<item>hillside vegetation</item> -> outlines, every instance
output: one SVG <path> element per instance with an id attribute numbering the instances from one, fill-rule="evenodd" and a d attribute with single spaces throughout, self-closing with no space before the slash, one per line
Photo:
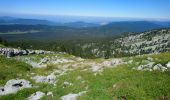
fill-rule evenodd
<path id="1" fill-rule="evenodd" d="M 91 40 L 93 39 L 86 40 L 64 41 L 40 42 L 28 41 L 8 42 L 9 46 L 5 40 L 1 39 L 0 43 L 3 44 L 0 50 L 0 100 L 21 100 L 25 99 L 30 100 L 39 100 L 37 99 L 46 100 L 110 100 L 114 99 L 123 100 L 170 100 L 170 54 L 169 50 L 170 44 L 170 29 L 159 29 L 138 33 L 130 33 L 114 38 L 97 39 Z M 30 50 L 32 49 L 40 49 L 38 50 Z M 51 51 L 44 51 L 46 50 L 53 50 Z"/>
<path id="2" fill-rule="evenodd" d="M 36 41 L 38 40 L 32 41 L 26 41 L 19 40 L 21 41 L 15 41 L 9 42 L 10 45 L 14 47 L 28 48 L 33 49 L 40 49 L 57 51 L 66 52 L 72 55 L 78 56 L 84 58 L 98 58 L 103 57 L 101 58 L 119 57 L 132 56 L 142 54 L 157 53 L 164 52 L 168 52 L 170 49 L 170 29 L 156 29 L 158 30 L 153 30 L 144 32 L 140 32 L 138 33 L 134 32 L 126 33 L 122 35 L 117 37 L 103 38 L 83 39 L 65 40 L 51 41 L 53 40 L 45 41 Z"/>
<path id="3" fill-rule="evenodd" d="M 53 41 L 60 40 L 68 40 L 93 38 L 104 38 L 109 37 L 118 36 L 126 32 L 142 32 L 151 30 L 156 29 L 164 28 L 168 28 L 169 26 L 160 25 L 153 22 L 143 21 L 124 21 L 120 22 L 112 22 L 108 24 L 104 25 L 96 25 L 92 23 L 79 22 L 71 23 L 65 23 L 58 25 L 39 24 L 22 24 L 22 22 L 17 24 L 0 24 L 0 36 L 8 40 L 42 40 L 55 40 Z M 28 22 L 29 20 L 25 21 Z M 31 23 L 33 21 L 29 22 Z M 41 22 L 44 23 L 46 22 Z M 19 33 L 21 34 L 16 34 Z"/>
<path id="4" fill-rule="evenodd" d="M 158 99 L 162 100 L 166 100 L 170 99 L 170 88 L 169 69 L 163 72 L 160 70 L 147 71 L 141 70 L 134 70 L 133 68 L 139 66 L 144 61 L 152 59 L 152 62 L 156 62 L 153 66 L 157 64 L 162 64 L 164 67 L 170 60 L 170 53 L 163 53 L 159 54 L 147 55 L 115 59 L 113 58 L 107 60 L 103 59 L 94 59 L 96 60 L 78 58 L 67 54 L 55 54 L 37 55 L 33 55 L 23 56 L 11 58 L 7 58 L 0 56 L 0 85 L 4 86 L 7 81 L 11 79 L 25 79 L 30 81 L 33 86 L 32 88 L 24 89 L 20 90 L 14 94 L 5 95 L 0 97 L 1 100 L 24 99 L 28 97 L 37 91 L 40 91 L 44 93 L 53 92 L 53 100 L 59 100 L 63 96 L 71 93 L 76 94 L 83 91 L 87 91 L 77 98 L 80 100 L 85 100 L 89 99 L 98 100 L 100 99 L 105 100 L 117 99 L 138 100 L 147 100 L 145 99 L 153 100 Z M 30 60 L 37 63 L 41 62 L 45 57 L 50 60 L 42 63 L 48 66 L 41 68 L 32 68 L 30 64 L 26 61 Z M 55 77 L 54 82 L 36 81 L 35 76 L 47 76 L 53 74 Z M 52 97 L 44 95 L 42 98 L 43 100 L 47 100 Z M 112 64 L 108 64 L 111 60 Z M 116 61 L 116 63 L 112 62 Z"/>

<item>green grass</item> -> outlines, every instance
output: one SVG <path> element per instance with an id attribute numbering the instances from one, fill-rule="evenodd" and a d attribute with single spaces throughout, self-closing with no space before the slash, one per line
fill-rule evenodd
<path id="1" fill-rule="evenodd" d="M 149 72 L 151 71 L 140 71 L 132 70 L 132 68 L 139 65 L 142 61 L 147 59 L 147 57 L 152 57 L 156 63 L 160 63 L 164 65 L 170 60 L 170 53 L 162 53 L 162 54 L 138 56 L 130 58 L 134 61 L 132 64 L 119 65 L 117 68 L 105 68 L 103 72 L 98 74 L 94 75 L 94 73 L 89 70 L 85 71 L 82 71 L 82 68 L 78 68 L 72 71 L 67 72 L 64 76 L 57 77 L 57 81 L 56 86 L 51 85 L 47 84 L 36 83 L 25 75 L 31 72 L 41 74 L 50 73 L 54 69 L 56 69 L 62 66 L 62 64 L 56 65 L 50 65 L 46 68 L 38 69 L 29 68 L 31 67 L 29 65 L 22 62 L 17 61 L 13 59 L 8 59 L 0 56 L 0 79 L 1 77 L 0 85 L 4 85 L 7 80 L 14 78 L 24 78 L 30 80 L 34 86 L 39 86 L 38 88 L 24 89 L 20 91 L 16 94 L 12 94 L 5 96 L 0 97 L 1 100 L 22 100 L 37 91 L 41 91 L 45 93 L 49 92 L 49 91 L 53 92 L 54 97 L 53 100 L 60 100 L 61 96 L 71 93 L 78 93 L 82 91 L 86 91 L 88 92 L 77 99 L 82 100 L 124 100 L 122 99 L 131 100 L 170 100 L 170 71 L 165 72 L 155 71 Z M 68 86 L 63 85 L 64 81 L 65 82 L 69 82 L 74 85 Z M 102 62 L 105 59 L 97 59 L 93 62 Z M 62 55 L 62 54 L 58 56 L 65 57 L 72 57 L 68 55 Z M 40 55 L 36 57 L 42 58 L 48 55 Z M 49 97 L 45 96 L 42 100 L 49 100 Z M 83 62 L 91 62 L 93 60 L 89 59 Z M 122 58 L 127 61 L 131 59 L 128 58 Z M 78 75 L 82 77 L 81 79 L 77 79 Z M 21 72 L 22 76 L 17 74 Z M 52 56 L 51 54 L 47 56 Z M 69 64 L 74 64 L 73 62 Z M 24 56 L 27 57 L 29 56 Z"/>
<path id="2" fill-rule="evenodd" d="M 4 45 L 0 44 L 0 47 L 4 47 Z"/>
<path id="3" fill-rule="evenodd" d="M 0 56 L 0 85 L 5 84 L 3 83 L 7 83 L 5 82 L 9 80 L 9 79 L 21 77 L 19 78 L 27 78 L 26 73 L 30 72 L 31 68 L 31 66 L 25 63 L 17 61 L 17 60 L 6 58 L 2 56 Z"/>

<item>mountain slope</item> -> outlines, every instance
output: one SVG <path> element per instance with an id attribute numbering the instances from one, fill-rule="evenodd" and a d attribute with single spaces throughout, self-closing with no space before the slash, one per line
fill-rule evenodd
<path id="1" fill-rule="evenodd" d="M 161 68 L 167 68 L 166 65 L 169 61 L 170 57 L 170 53 L 155 54 L 123 58 L 98 59 L 84 59 L 80 58 L 70 55 L 62 53 L 57 53 L 53 54 L 42 54 L 32 55 L 18 56 L 11 58 L 6 58 L 0 55 L 0 84 L 1 88 L 0 93 L 0 100 L 9 100 L 14 99 L 19 100 L 23 100 L 33 95 L 40 99 L 45 100 L 64 100 L 61 98 L 77 98 L 80 100 L 106 100 L 115 99 L 138 100 L 145 99 L 154 100 L 167 98 L 165 100 L 170 99 L 170 88 L 169 69 L 162 71 L 159 69 L 155 69 L 151 71 L 140 69 L 142 70 L 137 70 L 133 69 L 136 68 L 142 64 L 147 64 L 154 63 L 153 68 L 157 65 L 161 65 Z M 42 92 L 45 95 L 37 95 Z M 34 67 L 38 65 L 43 67 Z M 28 83 L 29 87 L 26 87 Z M 11 91 L 6 91 L 6 89 L 9 90 Z"/>
<path id="2" fill-rule="evenodd" d="M 7 24 L 5 25 L 12 24 L 18 24 L 31 25 L 43 24 L 44 25 L 53 25 L 56 23 L 46 20 L 35 19 L 31 19 L 17 18 L 5 16 L 2 17 L 0 17 L 0 24 L 2 25 Z"/>

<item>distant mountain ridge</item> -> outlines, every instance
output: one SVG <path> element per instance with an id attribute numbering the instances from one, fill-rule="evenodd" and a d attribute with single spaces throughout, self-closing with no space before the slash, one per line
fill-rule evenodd
<path id="1" fill-rule="evenodd" d="M 149 27 L 154 26 L 155 28 L 156 24 L 158 27 L 158 25 L 164 27 L 170 27 L 170 21 L 121 21 L 112 22 L 112 21 L 105 23 L 101 22 L 103 23 L 91 22 L 86 22 L 79 20 L 81 21 L 65 22 L 55 22 L 47 20 L 41 19 L 33 19 L 23 18 L 19 18 L 7 16 L 0 16 L 0 25 L 16 24 L 29 25 L 40 25 L 38 24 L 44 25 L 61 26 L 65 26 L 75 28 L 79 28 L 92 27 L 109 26 L 114 26 L 118 28 L 121 27 L 132 27 L 133 24 L 133 27 L 137 25 L 135 24 L 139 24 L 139 22 L 140 22 L 141 26 L 142 27 L 146 27 L 147 24 L 148 26 Z"/>
<path id="2" fill-rule="evenodd" d="M 1 18 L 0 16 L 0 25 L 16 24 L 29 25 L 45 25 L 60 26 L 64 26 L 76 28 L 89 27 L 95 27 L 100 25 L 96 23 L 89 23 L 81 21 L 73 22 L 69 22 L 65 23 L 55 22 L 47 20 L 36 19 L 32 19 L 18 18 L 6 16 L 2 16 Z"/>
<path id="3" fill-rule="evenodd" d="M 54 22 L 51 22 L 47 20 L 33 19 L 29 19 L 17 18 L 5 16 L 1 17 L 0 18 L 0 23 L 1 25 L 5 24 L 9 25 L 7 24 L 18 24 L 31 25 L 43 24 L 44 25 L 54 25 Z"/>
<path id="4" fill-rule="evenodd" d="M 169 28 L 170 22 L 165 22 L 145 21 L 130 21 L 110 22 L 110 23 L 103 25 L 101 25 L 94 23 L 80 22 L 82 21 L 76 22 L 61 23 L 51 22 L 47 20 L 27 19 L 21 19 L 10 17 L 0 17 L 0 36 L 10 40 L 19 40 L 24 39 L 28 40 L 32 39 L 39 40 L 49 40 L 68 39 L 72 39 L 91 38 L 98 38 L 109 37 L 118 36 L 125 33 L 130 32 L 143 32 L 155 29 L 168 28 Z"/>

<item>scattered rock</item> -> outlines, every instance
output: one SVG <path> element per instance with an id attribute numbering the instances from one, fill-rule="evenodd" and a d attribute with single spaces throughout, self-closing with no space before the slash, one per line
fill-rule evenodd
<path id="1" fill-rule="evenodd" d="M 84 61 L 84 59 L 80 57 L 76 57 L 78 58 L 75 60 L 80 61 Z"/>
<path id="2" fill-rule="evenodd" d="M 0 95 L 4 95 L 8 94 L 15 93 L 19 90 L 26 88 L 31 88 L 32 86 L 29 81 L 22 79 L 17 80 L 13 79 L 12 79 L 8 81 L 5 86 L 0 88 Z"/>
<path id="3" fill-rule="evenodd" d="M 101 64 L 103 64 L 103 66 L 111 66 L 113 64 L 109 61 L 105 61 Z"/>
<path id="4" fill-rule="evenodd" d="M 29 64 L 34 68 L 46 68 L 47 66 L 47 64 L 43 64 L 31 61 L 32 60 L 29 60 L 25 62 Z"/>
<path id="5" fill-rule="evenodd" d="M 42 60 L 41 58 L 40 64 L 46 63 L 50 60 L 47 58 L 43 58 Z"/>
<path id="6" fill-rule="evenodd" d="M 0 54 L 5 56 L 8 57 L 20 56 L 24 55 L 35 54 L 48 54 L 55 53 L 51 51 L 39 50 L 25 50 L 13 48 L 0 48 Z"/>
<path id="7" fill-rule="evenodd" d="M 72 86 L 73 84 L 68 82 L 64 82 L 63 84 L 63 88 L 64 88 L 68 86 Z"/>
<path id="8" fill-rule="evenodd" d="M 81 92 L 77 93 L 79 94 L 69 94 L 61 97 L 61 100 L 77 100 L 77 96 L 78 97 L 84 94 L 85 93 L 87 92 L 85 91 Z"/>
<path id="9" fill-rule="evenodd" d="M 166 71 L 168 69 L 160 64 L 156 64 L 156 65 L 154 65 L 155 62 L 151 62 L 145 65 L 141 65 L 136 68 L 132 68 L 137 70 L 148 70 L 148 71 L 159 70 L 159 71 Z M 153 66 L 154 65 L 154 66 Z"/>
<path id="10" fill-rule="evenodd" d="M 133 60 L 129 60 L 130 61 L 126 62 L 130 64 L 133 63 Z"/>
<path id="11" fill-rule="evenodd" d="M 56 77 L 53 73 L 47 76 L 37 76 L 31 78 L 33 79 L 38 83 L 44 83 L 55 84 L 56 81 Z"/>
<path id="12" fill-rule="evenodd" d="M 91 67 L 92 71 L 95 72 L 101 72 L 102 70 L 102 66 L 96 65 L 95 65 Z"/>
<path id="13" fill-rule="evenodd" d="M 153 69 L 154 70 L 161 70 L 161 67 L 164 67 L 160 64 L 158 64 L 154 66 Z"/>
<path id="14" fill-rule="evenodd" d="M 123 64 L 123 63 L 122 59 L 115 59 L 111 61 L 112 66 L 117 66 L 115 65 Z"/>
<path id="15" fill-rule="evenodd" d="M 147 60 L 152 62 L 153 60 L 153 58 L 149 57 L 148 56 Z"/>
<path id="16" fill-rule="evenodd" d="M 68 82 L 64 82 L 63 85 L 73 85 L 73 84 Z"/>
<path id="17" fill-rule="evenodd" d="M 64 63 L 75 62 L 72 60 L 62 58 L 58 59 L 55 59 L 50 61 L 49 63 L 55 64 Z"/>
<path id="18" fill-rule="evenodd" d="M 40 100 L 44 95 L 45 97 L 45 93 L 41 92 L 42 91 L 37 91 L 37 92 L 32 94 L 31 96 L 26 99 L 29 100 Z"/>
<path id="19" fill-rule="evenodd" d="M 153 69 L 153 70 L 157 70 L 166 71 L 168 69 L 160 64 L 158 64 L 154 66 Z"/>

